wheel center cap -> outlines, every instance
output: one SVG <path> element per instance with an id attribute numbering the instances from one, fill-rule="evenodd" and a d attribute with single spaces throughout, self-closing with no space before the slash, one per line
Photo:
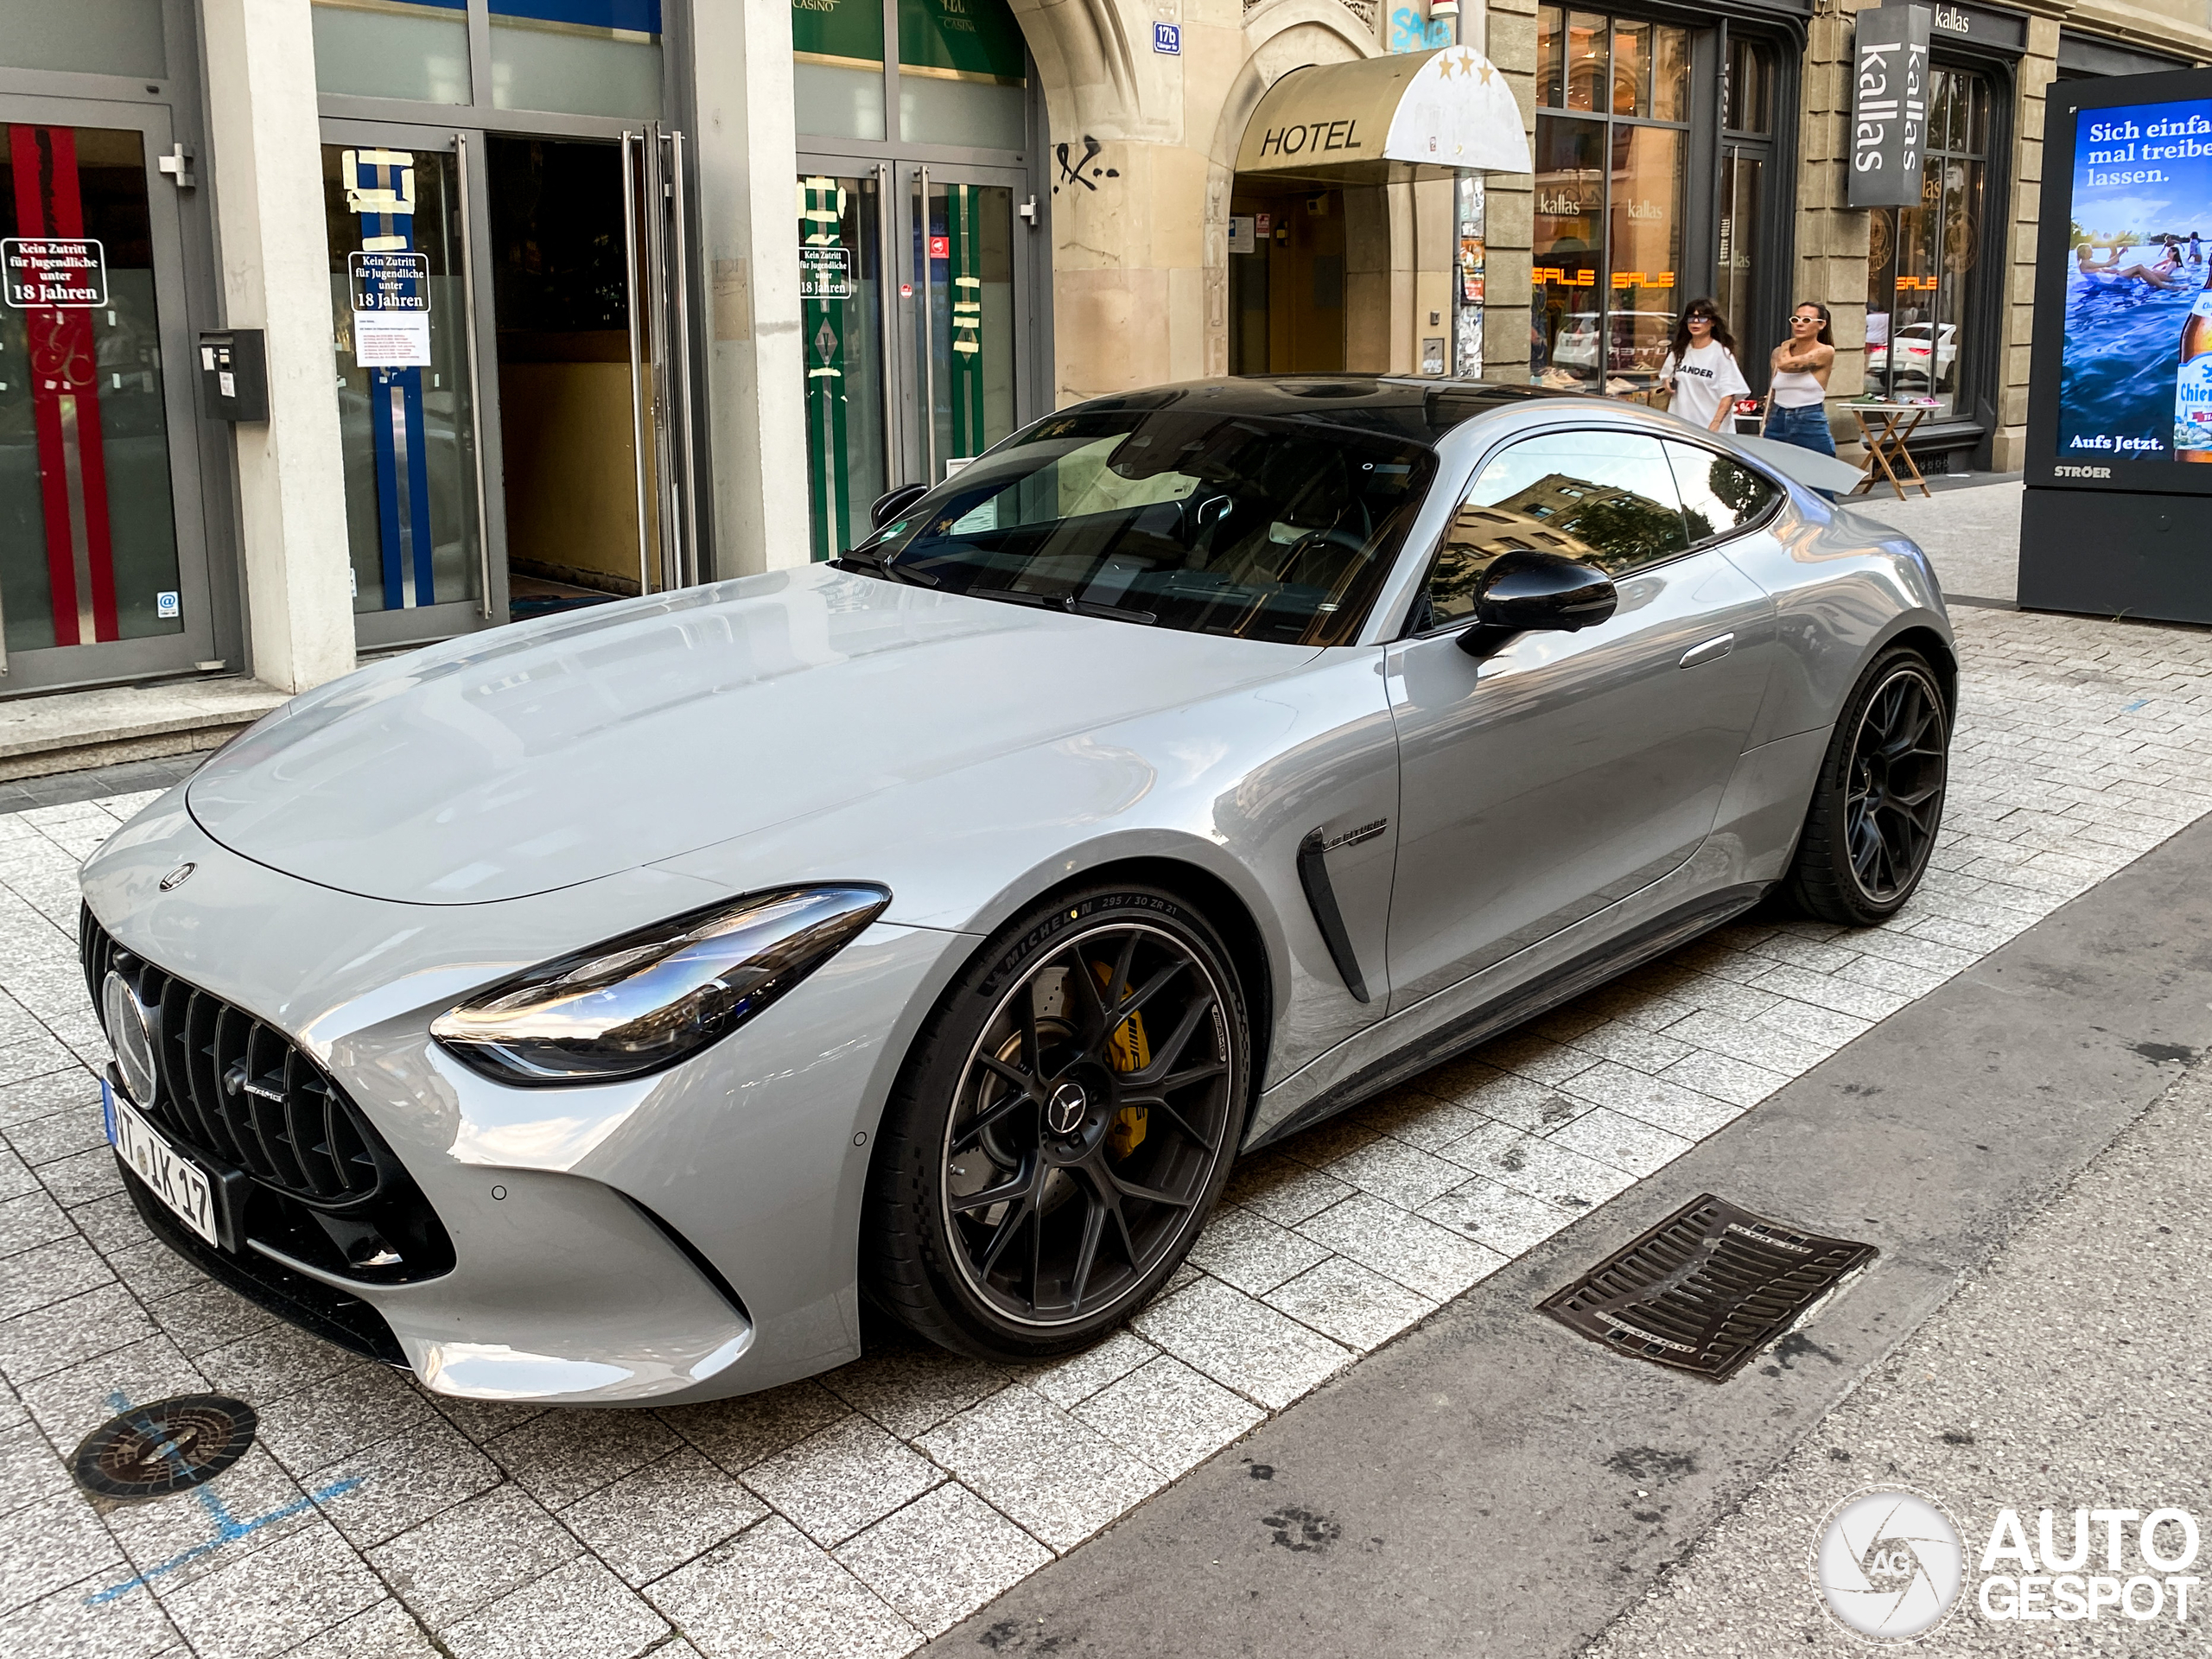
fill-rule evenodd
<path id="1" fill-rule="evenodd" d="M 1089 1103 L 1085 1092 L 1079 1084 L 1071 1081 L 1058 1084 L 1047 1098 L 1045 1114 L 1047 1126 L 1054 1135 L 1071 1135 L 1081 1127 L 1088 1112 Z"/>

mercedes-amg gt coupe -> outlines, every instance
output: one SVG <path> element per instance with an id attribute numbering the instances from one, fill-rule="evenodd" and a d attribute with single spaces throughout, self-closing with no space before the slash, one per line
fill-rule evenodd
<path id="1" fill-rule="evenodd" d="M 1727 920 L 1770 894 L 1837 925 L 1878 923 L 1913 893 L 1939 828 L 1957 668 L 1939 585 L 1918 549 L 1793 479 L 1800 454 L 1613 401 L 1433 380 L 1341 376 L 1206 381 L 1094 400 L 1033 423 L 932 488 L 893 491 L 842 558 L 512 626 L 372 664 L 271 714 L 109 839 L 83 869 L 82 962 L 115 1057 L 105 1084 L 109 1134 L 149 1227 L 208 1274 L 309 1329 L 461 1396 L 598 1404 L 699 1400 L 779 1385 L 855 1356 L 864 1300 L 948 1347 L 1007 1363 L 1051 1358 L 1099 1339 L 1160 1289 L 1205 1224 L 1236 1157 L 1290 1135 Z"/>

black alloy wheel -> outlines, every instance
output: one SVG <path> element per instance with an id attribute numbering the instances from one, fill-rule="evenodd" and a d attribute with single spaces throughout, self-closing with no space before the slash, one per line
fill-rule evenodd
<path id="1" fill-rule="evenodd" d="M 1947 785 L 1949 713 L 1940 681 L 1924 656 L 1905 647 L 1884 655 L 1863 677 L 1834 728 L 1787 884 L 1802 907 L 1818 918 L 1849 926 L 1881 922 L 1904 906 L 1923 877 L 1937 837 Z"/>
<path id="2" fill-rule="evenodd" d="M 1166 893 L 1119 888 L 1076 895 L 1017 921 L 954 986 L 920 1042 L 887 1117 L 872 1175 L 868 1224 L 871 1294 L 911 1326 L 947 1346 L 1005 1362 L 1050 1357 L 1094 1341 L 1143 1303 L 1179 1262 L 1224 1185 L 1242 1125 L 1249 1064 L 1243 1001 L 1226 952 L 1204 918 Z"/>

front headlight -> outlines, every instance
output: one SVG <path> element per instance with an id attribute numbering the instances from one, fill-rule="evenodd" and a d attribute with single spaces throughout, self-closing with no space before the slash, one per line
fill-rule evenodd
<path id="1" fill-rule="evenodd" d="M 503 1084 L 561 1085 L 626 1080 L 671 1066 L 725 1036 L 785 994 L 862 931 L 891 901 L 887 889 L 868 884 L 842 883 L 754 893 L 689 912 L 550 961 L 493 987 L 436 1018 L 429 1028 L 434 1038 L 469 1067 Z"/>

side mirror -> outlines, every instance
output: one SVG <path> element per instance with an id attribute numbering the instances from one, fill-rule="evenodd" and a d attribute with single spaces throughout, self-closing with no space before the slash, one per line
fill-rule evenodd
<path id="1" fill-rule="evenodd" d="M 871 529 L 879 530 L 899 517 L 905 510 L 927 493 L 927 486 L 920 483 L 910 483 L 892 490 L 875 499 L 870 510 Z"/>
<path id="2" fill-rule="evenodd" d="M 1550 552 L 1515 550 L 1498 556 L 1484 574 L 1475 596 L 1476 625 L 1458 636 L 1460 648 L 1480 658 L 1493 654 L 1511 638 L 1526 632 L 1576 631 L 1606 621 L 1617 609 L 1618 594 L 1612 581 L 1602 571 Z"/>

